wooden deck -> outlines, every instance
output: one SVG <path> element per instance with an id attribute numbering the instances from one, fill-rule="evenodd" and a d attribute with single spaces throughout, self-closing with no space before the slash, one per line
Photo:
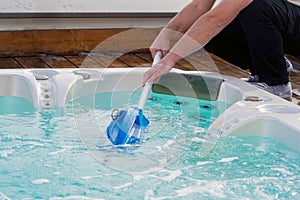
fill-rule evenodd
<path id="1" fill-rule="evenodd" d="M 108 29 L 70 29 L 56 30 L 57 29 L 44 30 L 0 31 L 0 69 L 19 68 L 17 69 L 32 68 L 95 68 L 112 67 L 116 68 L 144 66 L 150 67 L 152 59 L 147 49 L 156 37 L 161 28 L 146 28 L 138 29 L 118 28 Z M 241 69 L 211 54 L 203 53 L 196 54 L 189 59 L 180 61 L 175 67 L 186 70 L 196 70 L 217 72 L 239 78 L 250 76 L 249 72 Z M 294 89 L 293 102 L 300 105 L 300 75 L 300 59 L 291 57 L 290 60 L 294 61 L 295 70 L 290 74 L 292 85 Z M 97 49 L 99 44 L 102 44 L 114 36 L 114 41 L 109 40 L 109 46 L 104 46 L 110 50 Z M 143 49 L 123 54 L 122 52 L 128 52 L 128 49 L 137 49 L 136 46 Z"/>
<path id="2" fill-rule="evenodd" d="M 102 68 L 106 67 L 113 68 L 136 67 L 150 67 L 152 60 L 150 53 L 145 51 L 133 52 L 122 55 L 114 53 L 111 53 L 96 55 L 86 53 L 82 53 L 75 55 L 50 55 L 42 54 L 35 56 L 0 57 L 0 69 L 7 69 L 12 68 L 16 69 L 39 68 Z M 248 71 L 243 70 L 211 54 L 209 55 L 212 59 L 210 62 L 207 58 L 203 59 L 195 57 L 191 57 L 192 60 L 181 60 L 176 66 L 176 68 L 187 70 L 199 70 L 215 72 L 219 72 L 225 75 L 233 76 L 238 78 L 247 77 L 250 75 Z M 300 91 L 300 69 L 296 69 L 290 73 L 293 88 L 295 92 Z M 300 105 L 300 98 L 297 94 L 293 94 L 293 103 Z M 197 69 L 194 68 L 195 64 L 197 65 Z"/>

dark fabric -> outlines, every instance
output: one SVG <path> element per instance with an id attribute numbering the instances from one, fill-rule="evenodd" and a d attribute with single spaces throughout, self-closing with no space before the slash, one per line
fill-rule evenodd
<path id="1" fill-rule="evenodd" d="M 300 7 L 294 5 L 285 0 L 254 0 L 250 5 L 240 12 L 233 22 L 229 24 L 226 28 L 209 42 L 205 47 L 206 50 L 244 69 L 249 69 L 252 75 L 258 75 L 259 81 L 264 82 L 270 85 L 275 85 L 287 83 L 289 80 L 289 74 L 286 68 L 286 63 L 283 54 L 300 55 Z"/>

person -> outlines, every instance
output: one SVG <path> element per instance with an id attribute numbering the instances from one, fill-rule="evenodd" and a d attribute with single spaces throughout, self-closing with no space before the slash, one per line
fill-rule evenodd
<path id="1" fill-rule="evenodd" d="M 160 32 L 150 47 L 150 51 L 153 57 L 157 51 L 161 50 L 163 53 L 163 58 L 155 65 L 144 73 L 143 84 L 149 81 L 158 81 L 161 76 L 170 71 L 179 60 L 197 51 L 202 48 L 244 69 L 249 69 L 251 75 L 247 81 L 256 83 L 257 86 L 283 98 L 290 99 L 292 94 L 291 84 L 289 78 L 289 69 L 291 69 L 291 63 L 286 59 L 285 55 L 287 54 L 296 56 L 300 54 L 300 0 L 220 0 L 216 6 L 216 0 L 194 0 L 173 17 L 173 18 Z M 170 41 L 175 37 L 176 33 L 182 33 L 179 40 L 170 48 Z"/>

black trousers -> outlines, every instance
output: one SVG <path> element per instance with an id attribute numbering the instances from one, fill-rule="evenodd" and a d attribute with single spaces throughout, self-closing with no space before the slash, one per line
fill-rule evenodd
<path id="1" fill-rule="evenodd" d="M 244 69 L 249 69 L 252 75 L 258 75 L 259 81 L 264 82 L 270 85 L 275 85 L 287 83 L 289 80 L 289 74 L 287 70 L 284 55 L 288 54 L 297 56 L 300 55 L 300 7 L 287 2 L 287 0 L 254 0 L 250 5 L 240 12 L 233 22 L 232 22 L 208 43 L 205 47 L 206 50 Z"/>

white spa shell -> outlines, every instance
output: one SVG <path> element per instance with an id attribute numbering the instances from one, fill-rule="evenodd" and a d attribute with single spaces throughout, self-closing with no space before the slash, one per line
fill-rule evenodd
<path id="1" fill-rule="evenodd" d="M 224 80 L 221 85 L 217 97 L 217 101 L 222 101 L 231 105 L 226 111 L 217 118 L 209 128 L 209 130 L 218 130 L 218 133 L 222 136 L 232 135 L 241 136 L 257 135 L 276 139 L 294 149 L 300 152 L 300 107 L 292 103 L 281 98 L 259 89 L 239 79 L 233 77 L 221 75 L 217 73 L 193 71 L 188 72 L 176 69 L 171 72 L 182 74 L 192 74 L 203 77 L 211 77 Z M 131 91 L 135 90 L 141 86 L 143 74 L 148 68 L 105 68 L 101 69 L 81 68 L 79 69 L 26 69 L 22 70 L 18 69 L 4 69 L 0 71 L 0 96 L 17 96 L 28 100 L 37 108 L 42 108 L 54 106 L 63 108 L 67 101 L 81 96 L 94 94 L 99 92 L 112 91 Z"/>

